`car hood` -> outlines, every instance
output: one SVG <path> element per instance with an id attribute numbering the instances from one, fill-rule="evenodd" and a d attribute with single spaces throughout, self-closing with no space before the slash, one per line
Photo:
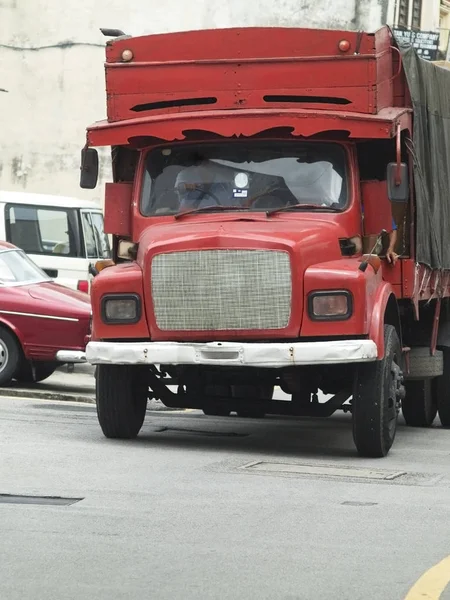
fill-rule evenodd
<path id="1" fill-rule="evenodd" d="M 62 312 L 73 313 L 77 316 L 85 316 L 89 317 L 91 313 L 91 304 L 89 295 L 63 286 L 52 282 L 46 282 L 28 286 L 28 293 L 30 297 L 48 307 L 48 310 L 51 311 L 57 308 L 59 313 Z"/>

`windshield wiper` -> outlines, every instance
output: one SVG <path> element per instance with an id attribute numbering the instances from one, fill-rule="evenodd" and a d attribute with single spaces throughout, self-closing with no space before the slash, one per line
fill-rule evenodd
<path id="1" fill-rule="evenodd" d="M 175 215 L 175 219 L 177 220 L 185 216 L 204 212 L 225 211 L 235 211 L 248 210 L 248 208 L 240 206 L 233 206 L 213 205 L 209 205 L 211 206 L 206 206 L 186 211 L 180 212 Z"/>
<path id="2" fill-rule="evenodd" d="M 329 212 L 338 212 L 339 209 L 328 206 L 324 206 L 316 204 L 306 204 L 301 203 L 297 204 L 289 205 L 281 207 L 270 210 L 266 212 L 267 217 L 269 217 L 280 212 L 287 212 L 291 210 L 296 210 L 307 209 L 305 210 L 314 209 Z"/>

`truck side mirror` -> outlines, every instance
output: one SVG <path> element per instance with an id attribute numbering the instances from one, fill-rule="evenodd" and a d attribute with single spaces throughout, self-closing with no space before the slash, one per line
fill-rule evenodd
<path id="1" fill-rule="evenodd" d="M 408 166 L 404 163 L 396 164 L 398 163 L 389 163 L 387 166 L 387 174 L 388 194 L 389 200 L 393 203 L 407 203 L 409 199 L 409 173 Z"/>
<path id="2" fill-rule="evenodd" d="M 98 153 L 96 149 L 92 148 L 84 148 L 81 152 L 81 163 L 80 186 L 83 189 L 95 189 L 98 180 L 99 164 Z"/>

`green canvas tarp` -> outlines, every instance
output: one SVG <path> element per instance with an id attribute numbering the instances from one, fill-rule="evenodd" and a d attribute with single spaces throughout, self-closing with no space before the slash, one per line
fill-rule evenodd
<path id="1" fill-rule="evenodd" d="M 414 116 L 414 130 L 413 141 L 415 158 L 414 163 L 414 172 L 416 192 L 417 227 L 416 232 L 416 259 L 418 263 L 424 264 L 434 269 L 450 270 L 450 70 L 419 58 L 415 50 L 398 42 L 413 104 Z"/>

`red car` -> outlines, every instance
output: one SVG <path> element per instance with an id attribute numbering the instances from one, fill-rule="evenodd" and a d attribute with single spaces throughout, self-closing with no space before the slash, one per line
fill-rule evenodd
<path id="1" fill-rule="evenodd" d="M 0 385 L 6 385 L 13 379 L 22 382 L 31 382 L 42 381 L 51 375 L 57 367 L 65 363 L 85 362 L 85 349 L 87 338 L 90 333 L 91 313 L 90 297 L 86 294 L 56 284 L 18 248 L 6 242 L 0 242 Z"/>

